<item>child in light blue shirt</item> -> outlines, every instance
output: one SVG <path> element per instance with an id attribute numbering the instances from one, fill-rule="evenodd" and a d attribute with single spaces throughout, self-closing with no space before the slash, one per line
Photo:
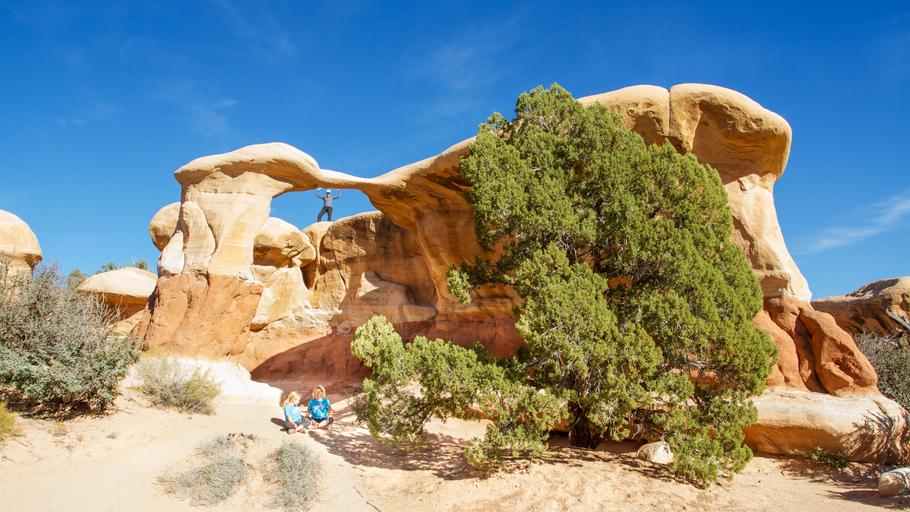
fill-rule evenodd
<path id="1" fill-rule="evenodd" d="M 305 417 L 299 406 L 301 396 L 296 392 L 289 393 L 284 402 L 284 415 L 288 433 L 291 434 L 305 431 L 311 420 Z"/>
<path id="2" fill-rule="evenodd" d="M 317 428 L 327 428 L 334 420 L 332 416 L 334 412 L 329 401 L 326 397 L 326 393 L 325 389 L 322 385 L 318 385 L 312 389 L 312 397 L 309 401 L 307 407 L 310 419 L 317 424 Z"/>

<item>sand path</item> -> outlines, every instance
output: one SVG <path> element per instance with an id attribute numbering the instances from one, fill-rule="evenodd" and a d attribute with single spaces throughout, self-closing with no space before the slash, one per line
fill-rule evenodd
<path id="1" fill-rule="evenodd" d="M 668 478 L 660 468 L 634 459 L 629 453 L 635 445 L 614 444 L 596 452 L 573 450 L 557 439 L 553 453 L 543 461 L 518 465 L 509 472 L 484 477 L 466 465 L 461 454 L 466 439 L 483 432 L 480 424 L 456 421 L 430 425 L 432 444 L 411 454 L 376 444 L 343 408 L 333 430 L 288 436 L 270 420 L 280 414 L 277 406 L 221 406 L 214 416 L 188 415 L 148 408 L 137 398 L 120 398 L 117 412 L 102 418 L 85 418 L 62 424 L 22 419 L 23 435 L 6 441 L 0 449 L 0 493 L 3 511 L 204 511 L 165 493 L 155 480 L 166 468 L 178 466 L 192 457 L 195 446 L 221 435 L 237 431 L 259 436 L 262 455 L 290 439 L 309 447 L 323 463 L 325 475 L 320 499 L 312 511 L 354 512 L 527 510 L 532 511 L 595 510 L 673 510 L 822 511 L 827 512 L 877 510 L 910 506 L 910 498 L 883 500 L 875 494 L 874 468 L 857 465 L 847 472 L 831 472 L 789 459 L 755 458 L 742 474 L 704 491 Z M 267 509 L 269 490 L 258 481 L 251 481 L 216 509 L 247 512 Z"/>

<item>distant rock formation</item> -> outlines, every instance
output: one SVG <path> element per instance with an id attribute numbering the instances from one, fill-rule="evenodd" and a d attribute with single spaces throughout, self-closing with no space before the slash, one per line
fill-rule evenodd
<path id="1" fill-rule="evenodd" d="M 473 210 L 463 195 L 468 189 L 458 164 L 474 139 L 467 139 L 435 156 L 369 179 L 321 169 L 310 155 L 283 143 L 260 144 L 193 160 L 174 173 L 182 189 L 181 200 L 158 211 L 150 226 L 151 237 L 161 252 L 157 287 L 144 318 L 134 330 L 151 346 L 162 346 L 181 354 L 231 358 L 251 370 L 254 378 L 277 382 L 303 374 L 329 382 L 358 379 L 365 370 L 348 352 L 353 329 L 372 314 L 385 314 L 406 337 L 421 334 L 465 344 L 481 342 L 497 355 L 511 355 L 522 345 L 511 316 L 518 299 L 509 286 L 489 286 L 476 291 L 470 304 L 461 304 L 447 291 L 447 269 L 484 254 L 475 236 Z M 668 89 L 641 85 L 581 99 L 582 104 L 604 104 L 649 143 L 668 141 L 681 153 L 688 153 L 717 170 L 726 190 L 735 223 L 731 238 L 747 256 L 765 295 L 765 306 L 754 325 L 770 334 L 782 355 L 767 384 L 773 389 L 791 389 L 795 393 L 864 396 L 884 402 L 876 387 L 876 373 L 850 337 L 830 316 L 811 307 L 809 286 L 787 251 L 774 209 L 773 186 L 784 170 L 789 155 L 791 132 L 787 121 L 738 92 L 710 85 L 684 84 Z M 379 211 L 300 229 L 268 215 L 272 198 L 285 193 L 309 190 L 320 187 L 362 190 Z M 763 445 L 786 446 L 793 431 L 759 430 Z M 826 421 L 808 422 L 804 429 L 826 431 Z M 856 416 L 857 430 L 865 419 Z"/>
<path id="2" fill-rule="evenodd" d="M 117 316 L 116 320 L 112 327 L 113 334 L 120 336 L 128 335 L 142 318 L 150 295 L 154 292 L 158 276 L 150 272 L 137 268 L 125 267 L 114 270 L 100 273 L 90 276 L 77 287 L 79 293 L 95 295 L 114 310 Z"/>
<path id="3" fill-rule="evenodd" d="M 11 273 L 30 273 L 42 259 L 42 252 L 36 236 L 25 222 L 14 214 L 0 210 L 0 261 L 5 261 Z"/>
<path id="4" fill-rule="evenodd" d="M 868 284 L 846 295 L 821 298 L 812 302 L 812 306 L 817 310 L 831 314 L 839 326 L 855 335 L 866 332 L 887 336 L 905 334 L 910 334 L 910 275 L 876 281 Z"/>

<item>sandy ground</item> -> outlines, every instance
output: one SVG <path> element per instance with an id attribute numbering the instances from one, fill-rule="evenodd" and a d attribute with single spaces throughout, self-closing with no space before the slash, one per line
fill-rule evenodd
<path id="1" fill-rule="evenodd" d="M 261 438 L 260 451 L 264 454 L 290 439 L 311 448 L 324 463 L 324 475 L 320 498 L 312 511 L 478 511 L 511 510 L 546 511 L 581 510 L 688 510 L 859 511 L 910 507 L 910 498 L 878 499 L 875 489 L 878 468 L 856 464 L 845 472 L 833 472 L 790 459 L 755 458 L 743 473 L 705 491 L 671 479 L 658 467 L 632 458 L 633 444 L 613 444 L 595 452 L 572 449 L 556 438 L 552 454 L 542 461 L 520 464 L 506 472 L 484 477 L 466 465 L 460 453 L 468 438 L 483 433 L 480 424 L 464 422 L 435 423 L 430 426 L 432 444 L 411 454 L 376 444 L 345 408 L 339 409 L 339 419 L 331 430 L 289 435 L 274 423 L 281 411 L 277 406 L 221 406 L 214 416 L 188 415 L 148 408 L 138 396 L 118 398 L 118 409 L 108 416 L 61 423 L 20 419 L 21 433 L 0 445 L 0 509 L 7 511 L 197 511 L 208 507 L 195 507 L 164 492 L 155 479 L 167 469 L 187 464 L 197 445 L 228 433 L 249 433 Z M 269 489 L 254 479 L 216 509 L 247 512 L 267 509 Z"/>

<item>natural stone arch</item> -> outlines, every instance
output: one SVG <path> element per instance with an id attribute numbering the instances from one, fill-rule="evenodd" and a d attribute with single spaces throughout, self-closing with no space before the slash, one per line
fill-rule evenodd
<path id="1" fill-rule="evenodd" d="M 191 352 L 210 342 L 200 337 L 208 324 L 209 335 L 216 334 L 215 353 L 245 356 L 248 366 L 262 360 L 262 354 L 252 354 L 247 345 L 250 325 L 263 291 L 263 282 L 254 278 L 254 241 L 268 218 L 271 199 L 283 193 L 324 187 L 361 190 L 387 219 L 411 235 L 435 290 L 435 317 L 423 332 L 463 342 L 483 341 L 499 354 L 513 351 L 520 343 L 510 318 L 515 296 L 507 286 L 479 290 L 471 304 L 461 305 L 447 292 L 446 270 L 482 253 L 474 234 L 473 212 L 463 195 L 467 188 L 459 169 L 460 158 L 468 152 L 472 139 L 465 140 L 435 156 L 369 179 L 321 169 L 315 159 L 300 150 L 281 143 L 252 145 L 227 153 L 195 159 L 174 173 L 183 190 L 176 232 L 163 251 L 158 296 L 176 286 L 174 302 L 184 310 L 181 322 L 156 322 L 153 309 L 147 339 L 160 326 L 175 341 L 167 341 Z M 717 170 L 726 189 L 734 220 L 732 238 L 748 257 L 765 293 L 767 311 L 756 318 L 756 325 L 770 332 L 784 355 L 768 382 L 803 389 L 808 384 L 831 393 L 875 392 L 875 373 L 848 335 L 816 313 L 808 303 L 809 287 L 787 251 L 774 209 L 772 188 L 786 166 L 792 132 L 784 119 L 738 92 L 714 86 L 685 83 L 669 89 L 652 86 L 637 86 L 581 99 L 582 104 L 605 104 L 651 144 L 667 140 L 680 152 L 688 152 Z"/>

